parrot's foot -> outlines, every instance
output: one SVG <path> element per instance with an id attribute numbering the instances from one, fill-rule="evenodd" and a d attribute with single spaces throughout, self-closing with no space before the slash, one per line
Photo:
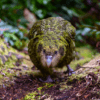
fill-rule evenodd
<path id="1" fill-rule="evenodd" d="M 68 73 L 69 76 L 72 76 L 70 75 L 75 74 L 74 70 L 69 67 L 71 66 L 67 65 L 68 70 L 64 73 Z"/>
<path id="2" fill-rule="evenodd" d="M 40 78 L 39 77 L 39 81 L 44 82 L 45 82 L 49 83 L 54 82 L 51 78 L 50 76 L 51 75 L 47 76 L 46 80 L 44 80 Z"/>
<path id="3" fill-rule="evenodd" d="M 74 69 L 70 70 L 68 70 L 68 74 L 70 77 L 73 73 L 74 74 L 76 73 L 72 70 Z"/>

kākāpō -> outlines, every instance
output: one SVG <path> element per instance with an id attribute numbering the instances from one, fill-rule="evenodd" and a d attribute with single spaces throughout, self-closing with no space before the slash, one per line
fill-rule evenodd
<path id="1" fill-rule="evenodd" d="M 30 41 L 28 45 L 28 51 L 30 58 L 36 67 L 41 71 L 43 75 L 47 77 L 48 78 L 44 81 L 40 78 L 41 81 L 46 82 L 51 82 L 53 81 L 50 76 L 53 74 L 53 68 L 57 68 L 55 67 L 61 68 L 66 65 L 67 67 L 67 71 L 69 75 L 75 73 L 70 67 L 69 65 L 72 60 L 74 59 L 75 55 L 75 40 L 74 42 L 75 36 L 75 27 L 71 25 L 71 23 L 64 19 L 60 17 L 49 17 L 51 18 L 44 19 L 36 22 L 31 29 L 28 35 Z"/>

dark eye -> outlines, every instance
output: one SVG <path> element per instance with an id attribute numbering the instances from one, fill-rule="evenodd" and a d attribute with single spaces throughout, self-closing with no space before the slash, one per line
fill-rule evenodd
<path id="1" fill-rule="evenodd" d="M 59 49 L 60 56 L 61 54 L 63 57 L 64 53 L 64 49 L 65 48 L 61 47 Z"/>
<path id="2" fill-rule="evenodd" d="M 57 54 L 57 51 L 56 51 L 53 53 Z"/>
<path id="3" fill-rule="evenodd" d="M 39 44 L 37 52 L 41 52 L 43 48 L 42 45 L 43 44 Z"/>
<path id="4" fill-rule="evenodd" d="M 44 49 L 43 52 L 44 53 L 47 51 Z"/>

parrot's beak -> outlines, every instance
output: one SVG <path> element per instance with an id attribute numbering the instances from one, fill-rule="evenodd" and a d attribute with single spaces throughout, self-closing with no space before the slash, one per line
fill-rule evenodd
<path id="1" fill-rule="evenodd" d="M 47 67 L 50 67 L 52 60 L 52 56 L 46 56 Z"/>

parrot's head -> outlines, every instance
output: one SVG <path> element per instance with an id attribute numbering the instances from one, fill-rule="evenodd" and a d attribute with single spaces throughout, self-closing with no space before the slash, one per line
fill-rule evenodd
<path id="1" fill-rule="evenodd" d="M 40 59 L 41 62 L 44 67 L 49 67 L 47 68 L 52 67 L 56 67 L 59 62 L 62 58 L 62 56 L 63 58 L 65 54 L 65 50 L 64 46 L 60 46 L 58 49 L 58 46 L 53 46 L 55 45 L 51 46 L 50 45 L 48 46 L 44 45 L 40 43 L 37 48 L 37 51 L 39 55 Z"/>

